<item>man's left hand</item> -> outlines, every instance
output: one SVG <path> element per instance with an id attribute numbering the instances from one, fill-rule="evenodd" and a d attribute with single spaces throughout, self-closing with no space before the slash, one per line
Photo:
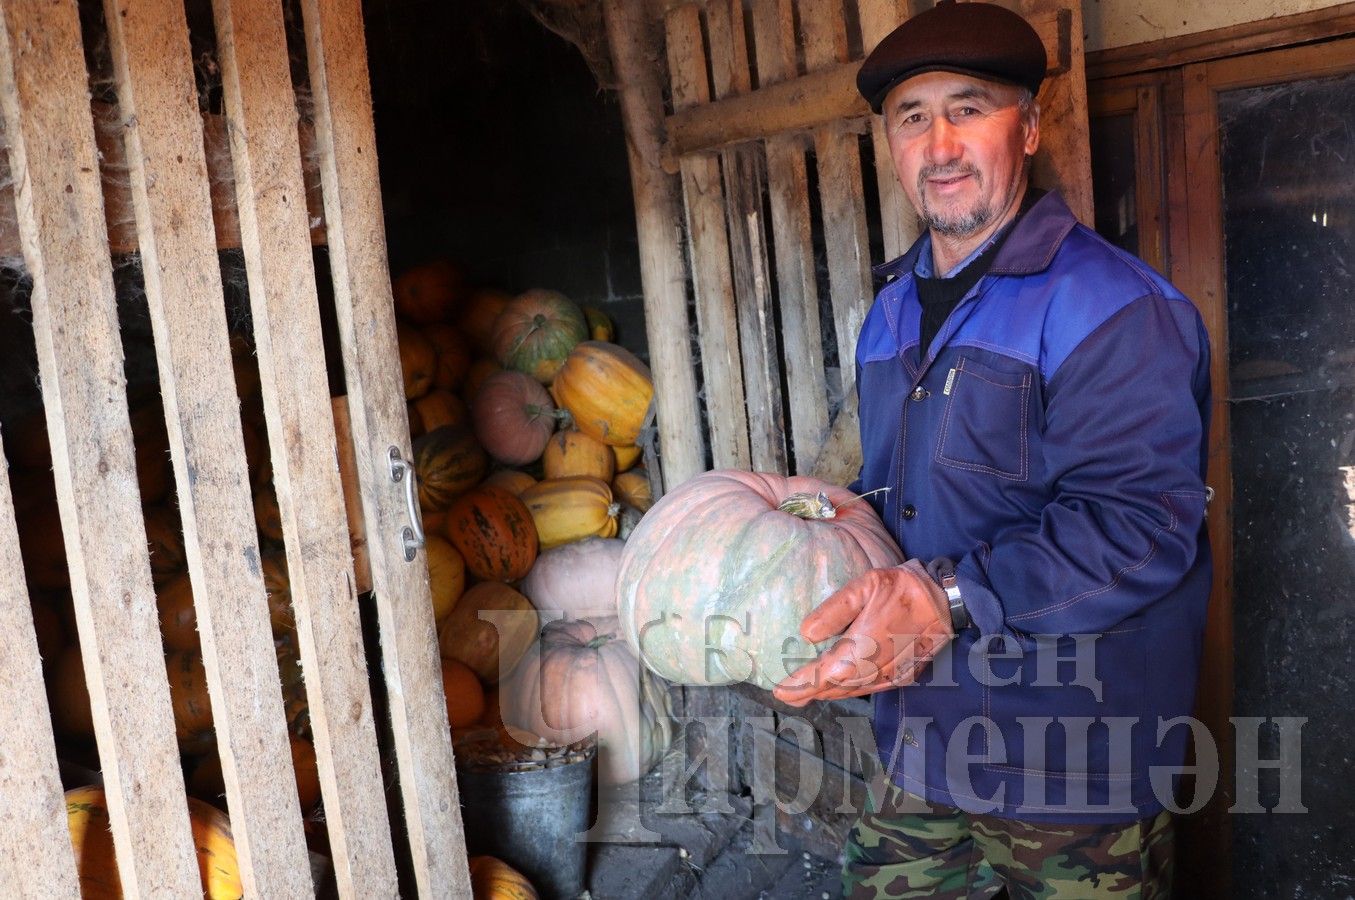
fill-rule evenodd
<path id="1" fill-rule="evenodd" d="M 918 560 L 911 560 L 898 567 L 868 571 L 842 587 L 803 620 L 800 631 L 803 639 L 817 644 L 841 633 L 841 638 L 820 657 L 788 676 L 774 689 L 775 698 L 792 706 L 802 706 L 814 700 L 829 700 L 866 695 L 891 687 L 899 687 L 913 682 L 953 636 L 946 596 Z"/>

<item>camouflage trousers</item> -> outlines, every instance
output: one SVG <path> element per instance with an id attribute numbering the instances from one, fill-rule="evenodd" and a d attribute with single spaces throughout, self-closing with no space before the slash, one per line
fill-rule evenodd
<path id="1" fill-rule="evenodd" d="M 850 832 L 842 877 L 845 898 L 992 898 L 1005 886 L 1012 900 L 1035 898 L 1082 900 L 1163 900 L 1171 895 L 1172 849 L 1171 815 L 1166 811 L 1138 822 L 1103 825 L 1030 823 L 987 815 L 972 814 L 931 803 L 891 786 L 878 813 L 869 808 Z"/>

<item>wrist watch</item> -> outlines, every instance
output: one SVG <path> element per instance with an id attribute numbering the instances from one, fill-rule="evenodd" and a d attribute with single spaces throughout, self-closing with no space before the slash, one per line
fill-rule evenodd
<path id="1" fill-rule="evenodd" d="M 948 603 L 953 631 L 957 634 L 971 623 L 971 619 L 962 599 L 954 564 L 950 559 L 942 557 L 935 560 L 928 566 L 929 573 L 945 593 Z"/>

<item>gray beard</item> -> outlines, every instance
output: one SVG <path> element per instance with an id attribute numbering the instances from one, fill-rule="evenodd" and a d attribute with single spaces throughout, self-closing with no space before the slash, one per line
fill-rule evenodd
<path id="1" fill-rule="evenodd" d="M 922 206 L 920 217 L 922 224 L 930 231 L 950 237 L 963 237 L 971 234 L 980 229 L 992 220 L 993 214 L 992 206 L 978 206 L 959 215 L 948 217 L 936 210 L 931 209 L 927 204 L 925 185 L 929 178 L 965 174 L 972 175 L 981 186 L 981 175 L 975 168 L 965 167 L 950 169 L 943 167 L 927 167 L 920 172 L 918 178 L 918 191 Z"/>

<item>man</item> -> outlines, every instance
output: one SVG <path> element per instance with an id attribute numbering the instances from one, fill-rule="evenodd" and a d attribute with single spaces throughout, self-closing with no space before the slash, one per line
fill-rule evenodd
<path id="1" fill-rule="evenodd" d="M 1042 41 L 1021 17 L 992 4 L 943 2 L 901 25 L 864 61 L 857 85 L 884 122 L 895 171 L 927 231 L 904 256 L 879 268 L 888 278 L 864 324 L 856 350 L 864 465 L 859 489 L 889 489 L 871 499 L 910 561 L 896 569 L 870 571 L 836 593 L 802 623 L 807 640 L 847 637 L 777 687 L 777 697 L 791 704 L 874 693 L 874 730 L 891 789 L 853 828 L 843 880 L 851 896 L 988 897 L 1006 885 L 1012 897 L 1162 897 L 1169 889 L 1171 769 L 1184 763 L 1187 727 L 1160 729 L 1161 720 L 1191 714 L 1211 574 L 1204 521 L 1209 359 L 1207 337 L 1194 306 L 1153 270 L 1078 224 L 1059 196 L 1028 186 L 1029 161 L 1040 142 L 1038 90 L 1047 66 Z"/>

